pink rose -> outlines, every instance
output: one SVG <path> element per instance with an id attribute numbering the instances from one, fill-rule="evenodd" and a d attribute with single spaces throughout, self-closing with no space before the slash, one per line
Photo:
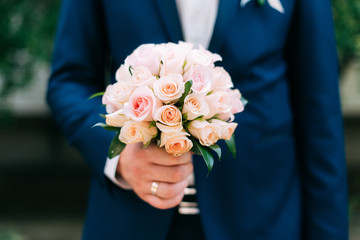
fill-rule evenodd
<path id="1" fill-rule="evenodd" d="M 186 56 L 191 50 L 193 45 L 190 43 L 181 42 L 180 40 L 179 44 L 175 44 L 171 43 L 165 44 L 165 47 L 159 49 L 161 61 L 161 64 L 160 77 L 165 76 L 171 73 L 176 73 L 183 74 L 183 68 L 185 61 Z"/>
<path id="2" fill-rule="evenodd" d="M 233 121 L 235 117 L 234 118 L 234 114 L 242 112 L 244 109 L 244 105 L 242 101 L 241 100 L 241 94 L 239 90 L 238 89 L 230 90 L 230 89 L 227 91 L 229 100 L 231 103 L 231 107 L 228 111 L 224 111 L 224 113 L 218 116 L 221 119 L 227 121 Z"/>
<path id="3" fill-rule="evenodd" d="M 202 93 L 206 94 L 207 93 L 211 90 L 211 86 L 213 79 L 213 75 L 211 69 L 207 67 L 201 65 L 197 65 L 192 67 L 184 74 L 184 81 L 188 81 L 191 80 L 193 81 L 192 90 L 197 93 Z"/>
<path id="4" fill-rule="evenodd" d="M 180 74 L 172 73 L 164 77 L 162 77 L 154 83 L 153 88 L 155 94 L 162 102 L 167 103 L 173 103 L 177 101 L 182 95 L 184 93 L 185 87 L 182 76 Z"/>
<path id="5" fill-rule="evenodd" d="M 216 115 L 216 114 L 220 114 L 225 113 L 231 110 L 232 106 L 231 98 L 229 97 L 229 93 L 226 91 L 218 91 L 206 96 L 205 95 L 205 100 L 208 104 L 210 108 L 209 114 L 204 117 L 208 119 Z"/>
<path id="6" fill-rule="evenodd" d="M 188 120 L 192 120 L 200 116 L 207 116 L 209 113 L 209 106 L 207 102 L 205 100 L 203 95 L 201 94 L 194 93 L 186 96 L 184 100 L 184 103 L 182 112 L 187 114 L 187 118 Z"/>
<path id="7" fill-rule="evenodd" d="M 126 82 L 116 82 L 116 83 L 112 85 L 108 85 L 104 94 L 102 98 L 102 103 L 106 105 L 106 109 L 107 113 L 111 113 L 123 108 L 124 104 L 124 103 L 128 101 L 135 88 L 131 86 Z"/>
<path id="8" fill-rule="evenodd" d="M 154 120 L 157 121 L 156 126 L 163 132 L 177 132 L 183 129 L 182 124 L 182 115 L 179 109 L 176 107 L 172 105 L 164 105 L 157 110 L 154 115 Z"/>
<path id="9" fill-rule="evenodd" d="M 214 54 L 200 46 L 200 48 L 198 49 L 193 49 L 188 55 L 186 59 L 187 60 L 187 64 L 185 66 L 184 70 L 187 71 L 194 65 L 201 65 L 209 67 L 214 67 L 214 63 L 217 61 L 221 61 L 222 59 L 220 55 L 216 54 Z"/>
<path id="10" fill-rule="evenodd" d="M 116 80 L 120 82 L 124 82 L 127 83 L 131 81 L 131 75 L 129 70 L 129 66 L 127 65 L 121 65 L 116 72 L 115 77 Z"/>
<path id="11" fill-rule="evenodd" d="M 206 146 L 210 146 L 214 144 L 220 139 L 220 135 L 218 129 L 214 126 L 205 120 L 195 120 L 190 122 L 188 129 L 191 134 L 192 135 L 196 138 L 199 139 L 200 144 Z"/>
<path id="12" fill-rule="evenodd" d="M 159 73 L 159 69 L 160 63 L 156 49 L 154 44 L 142 44 L 144 45 L 140 45 L 137 49 L 135 49 L 133 53 L 125 59 L 125 64 L 131 66 L 135 68 L 140 66 L 147 67 L 153 75 L 158 75 Z"/>
<path id="13" fill-rule="evenodd" d="M 139 142 L 143 142 L 143 144 L 146 144 L 150 142 L 152 138 L 156 136 L 157 132 L 157 128 L 155 126 L 151 126 L 150 122 L 139 122 L 131 121 L 131 120 L 126 122 L 123 126 L 120 131 L 119 140 L 124 143 L 127 144 L 135 143 Z"/>
<path id="14" fill-rule="evenodd" d="M 238 124 L 236 123 L 230 122 L 232 123 L 228 123 L 224 121 L 216 119 L 213 119 L 209 121 L 218 131 L 220 138 L 221 139 L 229 140 L 233 134 Z"/>
<path id="15" fill-rule="evenodd" d="M 155 81 L 156 81 L 156 77 L 154 77 L 148 68 L 143 66 L 139 66 L 137 67 L 133 67 L 131 71 L 132 71 L 132 77 L 131 75 L 130 85 L 137 86 L 144 84 L 149 85 L 147 86 L 152 87 Z"/>
<path id="16" fill-rule="evenodd" d="M 224 89 L 229 89 L 233 87 L 233 83 L 230 76 L 226 70 L 222 67 L 216 67 L 212 69 L 213 75 L 214 77 L 212 83 L 211 90 Z"/>
<path id="17" fill-rule="evenodd" d="M 238 89 L 234 89 L 229 91 L 229 96 L 230 100 L 232 103 L 231 113 L 234 114 L 242 112 L 244 109 L 244 105 L 242 101 L 241 100 L 241 94 L 239 90 Z"/>
<path id="18" fill-rule="evenodd" d="M 162 102 L 154 96 L 153 92 L 147 85 L 142 85 L 136 89 L 131 96 L 128 102 L 124 104 L 124 113 L 127 117 L 132 119 L 136 121 L 153 121 L 153 115 L 157 109 L 162 106 Z"/>
<path id="19" fill-rule="evenodd" d="M 191 135 L 184 131 L 179 131 L 181 132 L 173 132 L 169 133 L 163 132 L 161 134 L 161 140 L 160 147 L 161 147 L 165 146 L 165 150 L 170 154 L 174 156 L 179 156 L 189 151 L 190 151 L 193 146 L 192 142 L 187 136 Z"/>

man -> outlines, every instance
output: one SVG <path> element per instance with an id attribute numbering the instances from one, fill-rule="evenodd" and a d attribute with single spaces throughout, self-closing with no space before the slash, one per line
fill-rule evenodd
<path id="1" fill-rule="evenodd" d="M 169 156 L 154 145 L 144 151 L 139 145 L 129 145 L 115 162 L 116 178 L 104 174 L 107 164 L 114 164 L 114 160 L 106 160 L 106 154 L 113 134 L 99 128 L 90 128 L 93 124 L 102 120 L 98 115 L 104 111 L 99 99 L 87 100 L 89 96 L 104 89 L 106 81 L 105 70 L 110 65 L 110 78 L 114 81 L 115 72 L 128 54 L 141 44 L 183 40 L 186 31 L 186 18 L 179 20 L 177 6 L 181 17 L 184 11 L 182 1 L 158 0 L 135 0 L 113 1 L 87 0 L 64 0 L 54 54 L 53 69 L 49 84 L 48 99 L 56 121 L 60 124 L 69 142 L 80 150 L 92 169 L 93 177 L 83 239 L 166 239 L 180 229 L 169 225 L 176 219 L 173 208 L 181 201 L 187 178 L 194 170 L 201 221 L 196 233 L 210 239 L 347 239 L 347 196 L 341 113 L 339 104 L 337 64 L 330 3 L 324 0 L 314 1 L 307 0 L 269 1 L 263 5 L 254 0 L 248 1 L 224 0 L 219 2 L 216 20 L 209 46 L 210 51 L 219 53 L 223 58 L 222 64 L 232 77 L 234 84 L 250 102 L 245 111 L 236 119 L 239 124 L 236 131 L 237 159 L 224 159 L 220 164 L 216 164 L 207 178 L 204 163 L 195 158 L 192 163 L 190 154 L 172 160 L 177 162 L 169 166 Z M 126 190 L 116 185 L 127 186 L 133 190 Z"/>

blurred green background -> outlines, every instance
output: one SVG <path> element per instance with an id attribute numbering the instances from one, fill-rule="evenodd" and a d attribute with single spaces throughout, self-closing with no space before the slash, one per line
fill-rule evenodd
<path id="1" fill-rule="evenodd" d="M 50 70 L 49 66 L 60 4 L 60 0 L 0 0 L 0 240 L 50 239 L 79 239 L 85 212 L 89 176 L 87 167 L 78 154 L 66 144 L 60 132 L 51 120 L 47 107 L 44 101 L 47 78 Z M 341 89 L 349 179 L 349 208 L 351 224 L 351 239 L 360 239 L 360 91 L 360 0 L 333 0 L 333 9 L 341 70 Z"/>

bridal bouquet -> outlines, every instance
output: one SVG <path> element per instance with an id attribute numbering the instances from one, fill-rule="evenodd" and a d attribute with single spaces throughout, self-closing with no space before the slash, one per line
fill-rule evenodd
<path id="1" fill-rule="evenodd" d="M 110 146 L 108 156 L 112 158 L 121 153 L 126 144 L 142 142 L 145 148 L 152 142 L 165 149 L 168 153 L 174 156 L 179 156 L 189 151 L 202 155 L 209 172 L 214 164 L 214 152 L 221 158 L 221 148 L 216 144 L 218 140 L 224 139 L 231 152 L 235 154 L 235 146 L 233 133 L 238 124 L 233 122 L 235 114 L 243 111 L 246 100 L 241 97 L 241 93 L 236 89 L 232 89 L 233 85 L 230 75 L 221 67 L 215 66 L 214 62 L 223 60 L 220 55 L 212 53 L 204 48 L 194 49 L 192 43 L 181 42 L 177 44 L 173 43 L 161 44 L 148 44 L 140 45 L 132 54 L 127 57 L 116 73 L 116 82 L 106 87 L 106 91 L 92 96 L 103 95 L 102 101 L 106 108 L 106 123 L 99 123 L 95 125 L 117 132 Z"/>

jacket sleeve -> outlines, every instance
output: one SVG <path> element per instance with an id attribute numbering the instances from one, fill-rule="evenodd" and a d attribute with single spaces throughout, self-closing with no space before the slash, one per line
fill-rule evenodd
<path id="1" fill-rule="evenodd" d="M 52 71 L 48 85 L 47 100 L 55 120 L 63 131 L 69 143 L 79 150 L 89 164 L 96 178 L 103 184 L 107 181 L 103 173 L 109 145 L 114 135 L 110 132 L 106 131 L 99 127 L 91 128 L 94 124 L 104 120 L 98 115 L 104 111 L 104 109 L 101 104 L 101 97 L 90 100 L 87 99 L 94 93 L 104 91 L 105 80 L 105 67 L 107 59 L 106 35 L 104 31 L 104 20 L 102 14 L 100 1 L 94 0 L 64 0 L 62 6 L 53 56 Z"/>
<path id="2" fill-rule="evenodd" d="M 321 239 L 333 240 L 348 239 L 347 191 L 346 168 L 344 148 L 342 117 L 340 106 L 338 86 L 339 82 L 338 65 L 330 0 L 297 0 L 287 53 L 289 63 L 289 77 L 295 122 L 295 132 L 297 139 L 298 160 L 300 165 L 303 191 L 303 239 Z"/>

